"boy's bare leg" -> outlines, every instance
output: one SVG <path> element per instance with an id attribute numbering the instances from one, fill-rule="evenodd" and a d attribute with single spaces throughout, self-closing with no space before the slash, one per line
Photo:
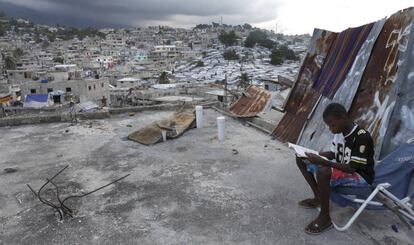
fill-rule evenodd
<path id="1" fill-rule="evenodd" d="M 311 189 L 314 195 L 314 197 L 312 202 L 316 207 L 319 203 L 318 198 L 319 200 L 318 193 L 319 191 L 318 187 L 318 183 L 317 183 L 313 174 L 313 173 L 308 172 L 307 169 L 306 163 L 300 158 L 296 157 L 296 161 L 297 165 L 301 172 Z"/>
<path id="2" fill-rule="evenodd" d="M 314 222 L 315 223 L 319 224 L 320 226 L 324 226 L 327 224 L 331 223 L 330 212 L 329 208 L 330 188 L 331 171 L 332 171 L 330 167 L 326 167 L 324 166 L 319 168 L 317 175 L 318 187 L 319 199 L 321 207 L 321 210 L 318 217 Z"/>

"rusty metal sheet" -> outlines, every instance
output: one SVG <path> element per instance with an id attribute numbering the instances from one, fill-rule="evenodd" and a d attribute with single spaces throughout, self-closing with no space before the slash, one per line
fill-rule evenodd
<path id="1" fill-rule="evenodd" d="M 8 105 L 12 100 L 12 96 L 10 95 L 6 95 L 8 96 L 0 97 L 0 104 Z"/>
<path id="2" fill-rule="evenodd" d="M 330 46 L 338 34 L 324 30 L 315 29 L 308 48 L 308 52 L 303 62 L 296 81 L 292 89 L 285 106 L 286 113 L 272 133 L 274 136 L 283 142 L 296 142 L 300 134 L 306 120 L 320 97 L 320 93 L 312 88 L 314 82 L 317 78 L 322 67 L 325 59 L 329 51 Z"/>
<path id="3" fill-rule="evenodd" d="M 344 81 L 335 94 L 332 100 L 325 97 L 322 98 L 307 124 L 299 140 L 299 144 L 320 151 L 329 149 L 330 144 L 333 136 L 328 127 L 323 122 L 323 112 L 328 104 L 335 102 L 342 104 L 348 110 L 356 93 L 364 71 L 368 62 L 374 45 L 382 29 L 386 19 L 382 19 L 374 24 L 364 43 L 361 47 L 353 63 L 351 68 Z"/>
<path id="4" fill-rule="evenodd" d="M 399 85 L 396 89 L 395 93 L 397 96 L 396 102 L 387 127 L 380 155 L 380 159 L 390 153 L 403 143 L 409 139 L 414 138 L 414 19 L 412 19 L 411 23 L 403 32 L 399 42 L 400 58 L 398 62 L 398 73 L 396 79 Z M 408 29 L 410 25 L 412 29 Z M 414 16 L 413 11 L 411 16 Z"/>
<path id="5" fill-rule="evenodd" d="M 229 110 L 234 116 L 239 117 L 253 117 L 264 110 L 268 106 L 271 101 L 271 95 L 265 90 L 255 87 L 257 86 L 250 85 L 246 91 L 246 95 L 243 95 L 236 101 L 230 106 Z"/>
<path id="6" fill-rule="evenodd" d="M 195 117 L 194 110 L 185 110 L 174 113 L 171 117 L 166 119 L 162 119 L 152 123 L 128 135 L 128 139 L 145 145 L 152 145 L 161 142 L 162 138 L 162 131 L 166 131 L 166 135 L 168 139 L 172 139 L 177 138 L 183 134 L 187 130 L 195 127 Z"/>
<path id="7" fill-rule="evenodd" d="M 328 97 L 332 99 L 337 90 L 342 84 L 350 70 L 360 49 L 365 42 L 374 24 L 375 23 L 371 23 L 352 28 L 348 28 L 339 33 L 337 37 L 332 44 L 321 71 L 313 86 L 314 89 L 321 91 L 323 96 Z"/>
<path id="8" fill-rule="evenodd" d="M 404 62 L 404 54 L 408 47 L 408 40 L 411 34 L 412 21 L 414 15 L 413 8 L 409 8 L 394 14 L 387 19 L 372 52 L 370 60 L 366 68 L 356 95 L 349 111 L 349 115 L 360 125 L 368 130 L 371 134 L 374 140 L 376 153 L 375 158 L 379 157 L 385 135 L 387 131 L 389 120 L 397 100 L 397 93 L 398 89 L 402 84 L 402 80 L 396 78 L 401 78 L 403 74 L 400 68 L 401 62 Z"/>

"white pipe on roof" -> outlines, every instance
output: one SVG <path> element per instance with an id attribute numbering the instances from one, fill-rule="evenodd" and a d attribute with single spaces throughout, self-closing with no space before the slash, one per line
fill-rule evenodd
<path id="1" fill-rule="evenodd" d="M 203 107 L 201 106 L 196 106 L 196 122 L 197 128 L 202 128 L 202 121 L 203 111 Z"/>
<path id="2" fill-rule="evenodd" d="M 225 117 L 217 117 L 218 136 L 218 138 L 220 142 L 224 141 L 225 137 Z"/>

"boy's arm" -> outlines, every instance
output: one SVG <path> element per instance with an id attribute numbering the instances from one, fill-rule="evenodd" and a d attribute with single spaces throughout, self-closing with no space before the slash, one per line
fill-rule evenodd
<path id="1" fill-rule="evenodd" d="M 341 164 L 337 163 L 324 159 L 319 156 L 315 154 L 310 153 L 306 153 L 307 159 L 311 162 L 315 164 L 316 164 L 333 168 L 340 170 L 347 173 L 354 173 L 355 171 L 355 169 L 349 164 Z"/>
<path id="2" fill-rule="evenodd" d="M 350 173 L 354 173 L 356 170 L 349 164 L 342 164 L 325 160 L 326 159 L 321 159 L 321 160 L 320 164 L 326 166 L 337 169 L 343 172 Z"/>
<path id="3" fill-rule="evenodd" d="M 335 153 L 331 151 L 327 151 L 325 152 L 319 152 L 319 155 L 325 157 L 330 160 L 333 160 L 335 157 Z"/>

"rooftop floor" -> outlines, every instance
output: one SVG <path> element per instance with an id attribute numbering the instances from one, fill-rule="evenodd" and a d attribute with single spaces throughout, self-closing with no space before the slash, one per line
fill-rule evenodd
<path id="1" fill-rule="evenodd" d="M 181 138 L 152 146 L 145 146 L 125 139 L 129 133 L 155 120 L 169 116 L 173 112 L 143 112 L 131 117 L 127 115 L 117 115 L 108 120 L 83 122 L 75 126 L 65 123 L 0 128 L 0 161 L 0 244 L 334 244 L 409 244 L 413 236 L 400 224 L 398 234 L 390 228 L 399 221 L 390 212 L 366 211 L 350 230 L 343 233 L 331 230 L 319 236 L 311 236 L 304 233 L 303 228 L 316 217 L 318 211 L 301 209 L 296 205 L 299 200 L 309 197 L 310 193 L 295 164 L 293 153 L 286 146 L 255 129 L 230 118 L 226 119 L 227 140 L 222 143 L 218 143 L 215 119 L 220 114 L 211 110 L 205 110 L 204 128 L 188 130 Z M 79 211 L 74 218 L 59 222 L 52 209 L 40 203 L 25 185 L 29 183 L 36 189 L 66 164 L 71 165 L 55 181 L 62 189 L 62 196 L 96 188 L 126 174 L 132 174 L 118 183 L 84 198 L 68 203 Z M 343 221 L 352 214 L 352 210 L 332 205 L 332 218 L 337 221 Z M 17 172 L 7 174 L 2 170 L 8 167 L 17 167 Z M 45 194 L 51 197 L 51 190 Z"/>

